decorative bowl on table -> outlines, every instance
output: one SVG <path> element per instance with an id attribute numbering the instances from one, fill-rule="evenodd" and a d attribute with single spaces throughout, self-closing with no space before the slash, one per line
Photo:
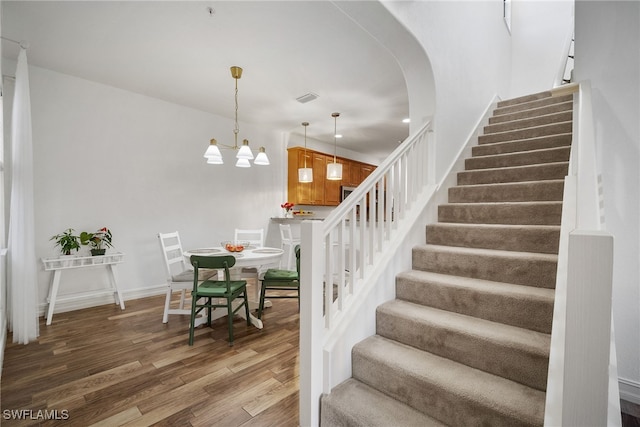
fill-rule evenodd
<path id="1" fill-rule="evenodd" d="M 222 247 L 229 252 L 241 252 L 250 245 L 250 242 L 242 241 L 235 242 L 233 241 L 224 241 L 220 243 Z"/>

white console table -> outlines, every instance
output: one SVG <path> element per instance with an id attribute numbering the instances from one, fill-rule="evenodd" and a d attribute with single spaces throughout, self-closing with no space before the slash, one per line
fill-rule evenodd
<path id="1" fill-rule="evenodd" d="M 81 268 L 99 266 L 106 266 L 114 292 L 116 303 L 120 305 L 121 309 L 125 310 L 124 301 L 118 287 L 115 266 L 124 261 L 124 254 L 119 252 L 106 254 L 101 256 L 66 256 L 55 258 L 42 258 L 45 270 L 54 272 L 50 285 L 48 298 L 49 304 L 47 315 L 46 325 L 50 325 L 51 323 L 61 277 L 62 271 L 69 269 Z"/>

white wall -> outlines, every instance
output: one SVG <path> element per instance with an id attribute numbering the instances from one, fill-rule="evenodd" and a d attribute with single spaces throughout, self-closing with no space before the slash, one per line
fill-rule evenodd
<path id="1" fill-rule="evenodd" d="M 415 36 L 422 45 L 431 62 L 435 81 L 436 108 L 434 121 L 437 161 L 437 179 L 441 178 L 472 131 L 476 123 L 496 94 L 504 98 L 508 95 L 510 83 L 511 55 L 511 37 L 503 21 L 502 0 L 472 1 L 384 2 L 388 8 Z"/>
<path id="2" fill-rule="evenodd" d="M 638 190 L 640 186 L 640 65 L 640 3 L 636 1 L 578 1 L 576 5 L 575 79 L 579 81 L 587 79 L 591 80 L 596 141 L 604 195 L 604 216 L 606 228 L 614 237 L 613 307 L 618 367 L 622 398 L 640 403 L 640 194 Z"/>
<path id="3" fill-rule="evenodd" d="M 234 227 L 268 228 L 270 217 L 279 214 L 285 191 L 283 186 L 286 160 L 281 134 L 273 130 L 259 129 L 240 123 L 240 138 L 248 137 L 254 148 L 265 146 L 272 166 L 235 169 L 231 151 L 222 151 L 227 163 L 222 166 L 206 165 L 203 154 L 212 136 L 222 143 L 232 143 L 233 121 L 133 93 L 32 66 L 30 72 L 33 123 L 37 257 L 49 257 L 57 254 L 49 237 L 68 228 L 91 231 L 104 226 L 112 229 L 114 249 L 126 254 L 125 262 L 119 266 L 119 279 L 126 299 L 147 294 L 163 283 L 163 265 L 156 233 L 178 230 L 186 248 L 216 245 L 223 240 L 232 239 Z M 64 272 L 59 296 L 108 288 L 107 275 L 100 268 Z M 41 308 L 44 308 L 51 273 L 41 269 L 38 274 Z M 84 300 L 68 309 L 97 302 Z M 14 65 L 5 60 L 5 66 L 10 74 Z M 55 306 L 65 309 L 64 303 Z"/>
<path id="4" fill-rule="evenodd" d="M 521 0 L 512 0 L 512 73 L 510 97 L 520 96 L 547 90 L 553 87 L 557 77 L 563 70 L 573 32 L 573 16 L 574 0 L 541 1 Z"/>

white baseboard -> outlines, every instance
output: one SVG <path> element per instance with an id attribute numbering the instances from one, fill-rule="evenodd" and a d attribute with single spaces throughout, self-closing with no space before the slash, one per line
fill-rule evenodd
<path id="1" fill-rule="evenodd" d="M 115 298 L 112 290 L 99 290 L 93 291 L 59 296 L 56 301 L 54 312 L 54 318 L 56 313 L 60 313 L 109 304 L 115 304 Z M 166 291 L 166 284 L 127 290 L 122 291 L 124 301 L 164 294 Z M 48 308 L 48 303 L 44 302 L 39 305 L 39 316 L 45 316 Z"/>
<path id="2" fill-rule="evenodd" d="M 640 383 L 635 381 L 619 378 L 618 384 L 619 382 L 620 397 L 621 399 L 635 404 L 640 405 Z"/>

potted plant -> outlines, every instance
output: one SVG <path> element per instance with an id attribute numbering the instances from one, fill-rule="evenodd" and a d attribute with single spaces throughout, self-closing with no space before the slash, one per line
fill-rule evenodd
<path id="1" fill-rule="evenodd" d="M 104 255 L 107 247 L 112 247 L 112 233 L 108 228 L 104 227 L 93 233 L 81 232 L 80 236 L 80 240 L 82 245 L 89 245 L 91 248 L 91 253 L 93 256 L 100 255 Z"/>
<path id="2" fill-rule="evenodd" d="M 60 247 L 61 253 L 64 255 L 71 255 L 71 251 L 75 250 L 77 251 L 80 247 L 80 240 L 79 236 L 73 234 L 74 230 L 70 228 L 61 233 L 53 236 L 49 239 L 55 241 L 55 245 Z"/>

